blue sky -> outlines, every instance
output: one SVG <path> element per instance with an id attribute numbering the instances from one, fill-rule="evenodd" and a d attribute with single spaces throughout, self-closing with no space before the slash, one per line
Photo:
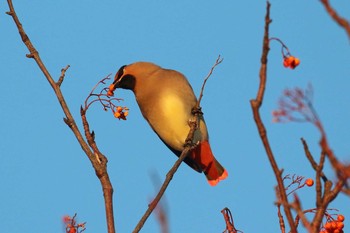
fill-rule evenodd
<path id="1" fill-rule="evenodd" d="M 257 91 L 266 1 L 223 1 L 214 3 L 210 1 L 106 1 L 100 4 L 90 0 L 82 2 L 65 0 L 51 2 L 34 0 L 30 1 L 14 1 L 14 5 L 26 31 L 53 77 L 59 78 L 61 68 L 71 65 L 61 89 L 76 120 L 81 127 L 79 108 L 96 82 L 109 74 L 114 75 L 120 66 L 137 61 L 152 61 L 166 68 L 178 70 L 187 76 L 197 95 L 204 78 L 219 54 L 225 59 L 216 69 L 207 84 L 202 105 L 210 135 L 211 145 L 216 156 L 229 172 L 229 178 L 213 188 L 208 185 L 203 175 L 195 172 L 185 165 L 180 167 L 166 193 L 167 206 L 171 232 L 222 232 L 226 227 L 220 211 L 225 207 L 230 208 L 237 228 L 245 232 L 279 232 L 274 190 L 276 183 L 253 121 L 249 100 L 255 97 Z M 79 220 L 88 222 L 86 232 L 102 232 L 106 230 L 101 187 L 92 168 L 69 128 L 63 122 L 63 114 L 51 89 L 34 61 L 25 57 L 27 50 L 21 41 L 12 19 L 4 13 L 9 9 L 4 1 L 0 3 L 0 25 L 2 36 L 0 65 L 3 79 L 0 94 L 1 115 L 0 168 L 1 229 L 5 232 L 36 232 L 41 231 L 62 232 L 60 219 L 63 215 L 78 213 Z M 319 132 L 309 124 L 273 124 L 271 113 L 277 106 L 277 100 L 285 88 L 299 87 L 304 88 L 311 82 L 314 89 L 314 104 L 326 129 L 331 147 L 341 161 L 349 161 L 350 116 L 349 103 L 350 52 L 349 41 L 344 31 L 332 21 L 318 1 L 272 1 L 270 35 L 282 39 L 293 54 L 301 59 L 301 66 L 292 71 L 283 67 L 279 43 L 272 42 L 269 57 L 267 90 L 261 112 L 276 159 L 286 174 L 296 174 L 307 177 L 315 176 L 304 155 L 300 137 L 306 139 L 313 154 L 317 157 L 321 151 L 318 146 Z M 143 119 L 131 92 L 118 90 L 115 94 L 124 99 L 123 105 L 130 107 L 128 121 L 119 121 L 96 105 L 88 111 L 89 122 L 96 135 L 96 140 L 101 150 L 109 159 L 108 168 L 115 191 L 115 219 L 118 232 L 131 232 L 143 214 L 151 197 L 156 193 L 150 175 L 157 172 L 162 180 L 176 158 L 161 142 Z M 304 188 L 298 192 L 305 209 L 314 207 L 314 188 Z M 350 216 L 349 199 L 341 195 L 330 207 L 337 208 L 346 216 Z M 155 217 L 151 215 L 142 232 L 159 232 L 159 227 Z M 341 14 L 350 20 L 350 11 L 347 5 L 339 1 L 332 3 Z M 335 178 L 331 170 L 326 166 L 328 177 Z M 350 221 L 345 220 L 345 233 L 349 228 Z"/>

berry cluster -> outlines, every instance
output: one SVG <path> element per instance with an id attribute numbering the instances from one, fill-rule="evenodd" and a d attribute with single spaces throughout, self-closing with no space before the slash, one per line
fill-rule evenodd
<path id="1" fill-rule="evenodd" d="M 284 56 L 283 65 L 287 68 L 294 69 L 300 64 L 300 60 L 297 58 L 293 56 Z"/>
<path id="2" fill-rule="evenodd" d="M 114 112 L 114 117 L 119 119 L 119 120 L 121 119 L 126 120 L 126 116 L 128 115 L 128 111 L 126 110 L 130 110 L 126 107 L 117 106 Z"/>
<path id="3" fill-rule="evenodd" d="M 76 219 L 76 214 L 72 217 L 71 217 L 68 215 L 64 216 L 63 219 L 62 219 L 65 226 L 66 233 L 82 233 L 86 228 L 85 229 L 86 222 L 82 223 L 77 223 L 75 217 Z"/>
<path id="4" fill-rule="evenodd" d="M 279 42 L 282 46 L 282 50 L 283 62 L 284 67 L 292 69 L 295 69 L 300 63 L 300 59 L 296 57 L 292 56 L 288 48 L 283 42 L 283 41 L 278 38 L 274 37 L 269 39 L 272 40 Z"/>
<path id="5" fill-rule="evenodd" d="M 326 223 L 325 225 L 324 223 L 323 229 L 319 232 L 322 233 L 344 233 L 343 229 L 344 227 L 344 222 L 343 224 L 345 217 L 343 215 L 339 214 L 338 216 L 337 214 L 337 219 L 328 219 Z"/>

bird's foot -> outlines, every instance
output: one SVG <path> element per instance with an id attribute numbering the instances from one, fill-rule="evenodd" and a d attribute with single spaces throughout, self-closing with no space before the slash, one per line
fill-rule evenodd
<path id="1" fill-rule="evenodd" d="M 201 109 L 201 107 L 196 107 L 196 106 L 192 108 L 191 113 L 194 115 L 203 115 L 203 113 Z"/>
<path id="2" fill-rule="evenodd" d="M 190 139 L 186 139 L 184 146 L 185 147 L 190 147 L 192 149 L 196 147 L 197 145 L 198 147 L 199 142 L 195 143 Z"/>

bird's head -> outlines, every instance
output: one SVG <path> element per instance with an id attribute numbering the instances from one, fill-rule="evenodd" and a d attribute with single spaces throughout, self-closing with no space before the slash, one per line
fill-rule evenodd
<path id="1" fill-rule="evenodd" d="M 141 83 L 146 79 L 150 79 L 147 77 L 150 77 L 152 73 L 159 69 L 161 69 L 160 67 L 152 63 L 146 62 L 138 62 L 128 65 L 121 66 L 115 76 L 113 83 L 110 85 L 108 95 L 113 95 L 113 91 L 118 88 L 127 89 L 132 90 L 134 93 L 136 88 L 137 84 Z"/>

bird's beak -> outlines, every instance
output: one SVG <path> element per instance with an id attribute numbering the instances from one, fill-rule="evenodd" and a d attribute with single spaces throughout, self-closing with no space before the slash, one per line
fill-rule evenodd
<path id="1" fill-rule="evenodd" d="M 107 96 L 114 96 L 114 91 L 116 88 L 115 83 L 114 85 L 114 81 L 109 87 L 107 94 Z"/>

